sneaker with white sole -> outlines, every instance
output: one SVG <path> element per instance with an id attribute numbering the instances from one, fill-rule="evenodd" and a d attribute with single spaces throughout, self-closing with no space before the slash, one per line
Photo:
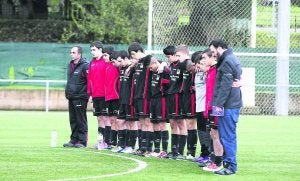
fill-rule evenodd
<path id="1" fill-rule="evenodd" d="M 209 171 L 213 172 L 221 170 L 223 167 L 222 166 L 218 166 L 214 163 L 209 164 L 208 166 L 204 167 L 203 168 L 204 171 Z"/>
<path id="2" fill-rule="evenodd" d="M 151 152 L 150 155 L 152 157 L 157 157 L 159 153 L 155 152 Z"/>
<path id="3" fill-rule="evenodd" d="M 125 149 L 119 146 L 116 147 L 111 150 L 111 151 L 115 153 L 121 152 Z"/>
<path id="4" fill-rule="evenodd" d="M 159 158 L 166 158 L 167 154 L 167 152 L 163 151 L 162 151 L 156 156 Z"/>
<path id="5" fill-rule="evenodd" d="M 220 169 L 216 171 L 214 171 L 214 174 L 219 175 L 235 175 L 235 171 L 231 170 L 233 169 L 227 168 L 223 168 L 221 169 Z"/>
<path id="6" fill-rule="evenodd" d="M 191 161 L 195 158 L 190 154 L 189 154 L 184 158 L 187 160 L 191 160 Z"/>
<path id="7" fill-rule="evenodd" d="M 120 152 L 130 154 L 134 152 L 132 151 L 134 151 L 132 147 L 127 147 Z"/>
<path id="8" fill-rule="evenodd" d="M 75 147 L 76 143 L 71 141 L 67 142 L 69 143 L 65 143 L 64 142 L 63 147 Z"/>
<path id="9" fill-rule="evenodd" d="M 99 142 L 98 145 L 98 150 L 104 150 L 108 148 L 108 146 L 106 142 Z"/>

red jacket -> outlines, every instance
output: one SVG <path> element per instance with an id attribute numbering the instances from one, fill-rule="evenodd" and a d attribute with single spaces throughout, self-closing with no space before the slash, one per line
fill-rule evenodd
<path id="1" fill-rule="evenodd" d="M 113 63 L 109 62 L 106 64 L 106 68 L 105 85 L 105 101 L 114 100 L 119 99 L 119 95 L 120 79 L 120 75 L 119 68 L 114 65 Z"/>
<path id="2" fill-rule="evenodd" d="M 204 115 L 207 119 L 209 113 L 208 112 L 212 110 L 212 103 L 214 90 L 215 82 L 216 78 L 217 70 L 216 66 L 211 66 L 208 71 L 207 73 L 206 80 L 206 92 L 205 109 Z"/>
<path id="3" fill-rule="evenodd" d="M 98 60 L 94 59 L 90 62 L 90 64 L 88 76 L 88 80 L 87 93 L 91 95 L 93 99 L 94 98 L 105 97 L 105 90 L 104 85 L 105 81 L 106 69 L 106 64 L 103 58 L 102 58 Z"/>

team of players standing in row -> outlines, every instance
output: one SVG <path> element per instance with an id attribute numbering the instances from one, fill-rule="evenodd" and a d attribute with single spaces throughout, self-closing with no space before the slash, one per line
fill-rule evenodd
<path id="1" fill-rule="evenodd" d="M 91 97 L 93 104 L 93 114 L 98 118 L 98 142 L 94 147 L 100 150 L 112 148 L 112 152 L 132 153 L 142 156 L 154 156 L 162 158 L 183 159 L 191 159 L 197 162 L 206 170 L 219 172 L 223 175 L 228 175 L 236 172 L 232 170 L 222 171 L 222 165 L 223 147 L 220 141 L 217 126 L 217 118 L 211 115 L 214 90 L 217 72 L 217 61 L 218 55 L 214 44 L 222 44 L 221 48 L 227 49 L 222 40 L 214 40 L 210 45 L 210 49 L 193 53 L 190 59 L 188 46 L 182 45 L 177 47 L 167 46 L 163 51 L 168 60 L 168 63 L 163 62 L 150 55 L 146 55 L 141 45 L 135 42 L 128 47 L 128 51 L 114 51 L 111 46 L 103 47 L 102 42 L 93 42 L 90 46 L 93 60 L 89 63 L 81 57 L 82 51 L 81 47 L 73 47 L 71 51 L 72 60 L 69 65 L 68 82 L 66 88 L 66 96 L 69 100 L 70 125 L 72 132 L 70 141 L 63 147 L 87 147 L 87 126 L 86 113 L 87 97 Z M 199 157 L 195 158 L 198 136 L 201 146 L 201 153 Z M 171 125 L 171 152 L 168 153 L 169 135 L 167 123 Z M 78 51 L 79 64 L 73 61 Z M 239 87 L 239 81 L 235 81 L 231 87 Z M 183 157 L 186 144 L 188 153 Z M 72 82 L 72 77 L 77 80 Z M 80 96 L 73 96 L 79 94 Z"/>

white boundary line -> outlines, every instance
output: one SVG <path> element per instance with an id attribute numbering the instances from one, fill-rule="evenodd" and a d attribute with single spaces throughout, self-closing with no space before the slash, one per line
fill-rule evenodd
<path id="1" fill-rule="evenodd" d="M 138 163 L 138 166 L 135 168 L 131 170 L 124 172 L 112 174 L 102 175 L 96 176 L 92 176 L 77 178 L 69 178 L 53 180 L 48 180 L 51 181 L 68 181 L 81 180 L 92 179 L 96 179 L 110 177 L 118 176 L 132 173 L 140 171 L 146 168 L 147 167 L 147 163 L 143 161 L 133 158 L 123 156 L 119 155 L 105 153 L 97 152 L 93 152 L 97 154 L 101 154 L 105 155 L 118 157 L 134 161 L 134 162 Z M 93 151 L 88 151 L 91 152 Z"/>

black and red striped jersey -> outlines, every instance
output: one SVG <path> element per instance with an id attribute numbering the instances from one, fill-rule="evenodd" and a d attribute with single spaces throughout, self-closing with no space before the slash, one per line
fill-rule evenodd
<path id="1" fill-rule="evenodd" d="M 150 91 L 149 86 L 151 82 L 151 73 L 150 68 L 147 68 L 150 63 L 152 55 L 148 55 L 140 59 L 135 68 L 134 79 L 134 98 L 137 99 L 146 99 L 150 98 Z"/>
<path id="2" fill-rule="evenodd" d="M 190 59 L 186 59 L 186 60 L 182 62 L 180 67 L 183 72 L 183 80 L 180 92 L 187 93 L 193 93 L 195 92 L 193 88 L 194 84 L 194 72 L 191 72 L 187 70 L 187 65 L 188 61 L 192 61 Z"/>
<path id="3" fill-rule="evenodd" d="M 119 103 L 122 104 L 130 104 L 132 98 L 132 94 L 133 76 L 133 72 L 129 71 L 126 75 L 126 69 L 129 67 L 122 67 L 120 70 L 120 86 L 119 99 Z"/>
<path id="4" fill-rule="evenodd" d="M 164 72 L 160 73 L 154 72 L 152 72 L 151 81 L 151 98 L 156 98 L 161 97 L 166 95 L 166 92 L 168 89 L 170 81 L 170 75 L 168 73 Z"/>
<path id="5" fill-rule="evenodd" d="M 182 66 L 180 62 L 178 60 L 177 62 L 171 63 L 169 69 L 170 67 L 170 80 L 169 87 L 167 91 L 167 94 L 175 94 L 180 92 L 182 85 L 183 79 L 183 75 Z"/>

